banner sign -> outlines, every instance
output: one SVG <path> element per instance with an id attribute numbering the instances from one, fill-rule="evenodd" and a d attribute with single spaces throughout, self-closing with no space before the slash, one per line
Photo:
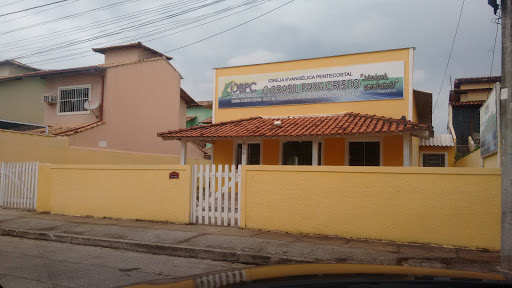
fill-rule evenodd
<path id="1" fill-rule="evenodd" d="M 387 62 L 306 70 L 261 74 L 219 77 L 217 85 L 219 98 L 218 108 L 254 107 L 301 104 L 343 102 L 400 99 L 404 99 L 404 61 Z"/>
<path id="2" fill-rule="evenodd" d="M 480 137 L 481 155 L 482 157 L 492 153 L 496 152 L 498 147 L 498 132 L 497 128 L 498 124 L 497 102 L 499 98 L 497 94 L 500 90 L 500 86 L 497 82 L 488 98 L 485 102 L 480 109 Z"/>

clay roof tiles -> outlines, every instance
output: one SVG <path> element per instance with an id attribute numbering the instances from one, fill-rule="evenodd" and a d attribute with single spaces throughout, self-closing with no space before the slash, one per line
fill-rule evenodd
<path id="1" fill-rule="evenodd" d="M 365 134 L 400 134 L 406 132 L 427 132 L 429 136 L 433 136 L 433 129 L 431 125 L 414 122 L 403 119 L 396 119 L 387 117 L 348 112 L 343 114 L 327 115 L 297 116 L 277 117 L 255 117 L 211 124 L 158 133 L 158 136 L 167 139 L 178 139 L 187 138 L 194 139 L 204 138 L 211 139 L 241 137 L 260 137 L 265 138 L 276 137 L 280 137 L 329 136 Z M 280 126 L 273 124 L 278 121 L 282 121 Z"/>

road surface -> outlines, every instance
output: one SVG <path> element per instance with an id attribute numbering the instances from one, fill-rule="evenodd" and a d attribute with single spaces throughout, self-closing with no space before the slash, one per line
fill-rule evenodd
<path id="1" fill-rule="evenodd" d="M 3 288 L 18 287 L 112 287 L 150 280 L 180 277 L 213 271 L 245 267 L 244 265 L 231 263 L 156 255 L 104 248 L 75 245 L 62 243 L 0 236 L 0 284 Z"/>

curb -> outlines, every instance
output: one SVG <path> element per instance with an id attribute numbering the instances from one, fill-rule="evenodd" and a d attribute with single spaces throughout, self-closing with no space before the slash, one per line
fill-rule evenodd
<path id="1" fill-rule="evenodd" d="M 4 228 L 0 228 L 0 236 L 7 236 L 66 243 L 123 250 L 146 253 L 179 257 L 203 259 L 236 263 L 257 265 L 313 263 L 318 262 L 308 259 L 295 258 L 243 252 L 238 252 L 216 249 L 186 246 L 133 241 L 131 240 L 123 240 L 82 236 L 60 233 L 49 233 L 37 231 Z"/>

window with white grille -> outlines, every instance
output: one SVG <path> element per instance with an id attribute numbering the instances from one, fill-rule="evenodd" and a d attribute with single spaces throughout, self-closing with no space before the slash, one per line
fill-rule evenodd
<path id="1" fill-rule="evenodd" d="M 422 156 L 422 167 L 446 167 L 447 165 L 446 158 L 446 154 L 444 153 L 423 153 Z"/>
<path id="2" fill-rule="evenodd" d="M 59 88 L 58 115 L 69 114 L 88 114 L 89 112 L 84 106 L 85 102 L 89 100 L 91 87 L 90 85 L 83 85 L 85 86 L 63 87 Z"/>

